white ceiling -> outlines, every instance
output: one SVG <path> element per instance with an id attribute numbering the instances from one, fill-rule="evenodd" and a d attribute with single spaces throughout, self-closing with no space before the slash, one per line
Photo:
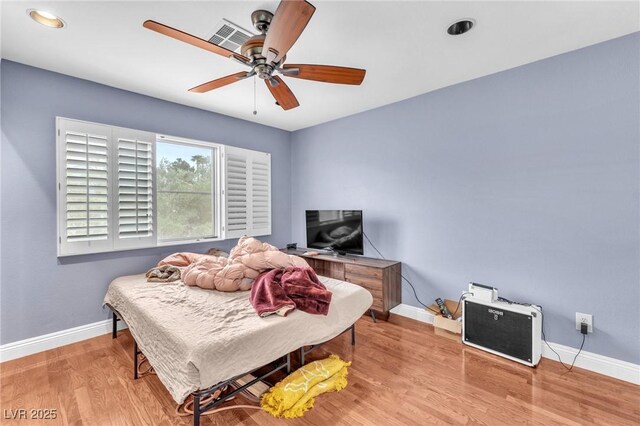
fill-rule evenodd
<path id="1" fill-rule="evenodd" d="M 253 83 L 251 78 L 205 94 L 188 93 L 187 89 L 201 83 L 246 69 L 235 62 L 142 28 L 143 20 L 152 19 L 204 38 L 210 35 L 215 24 L 224 18 L 251 30 L 250 13 L 259 8 L 275 11 L 278 1 L 199 1 L 189 2 L 167 1 L 92 1 L 48 2 L 34 1 L 3 1 L 2 6 L 1 52 L 3 58 L 163 99 L 288 130 L 296 130 L 384 105 L 457 83 L 483 76 L 614 38 L 640 30 L 640 2 L 586 1 L 563 2 L 519 1 L 408 1 L 327 1 L 311 0 L 317 9 L 308 26 L 288 55 L 288 62 L 338 65 L 368 69 L 362 86 L 333 85 L 290 78 L 286 80 L 302 106 L 286 112 L 277 106 L 261 80 L 257 82 L 258 115 L 253 115 Z M 64 30 L 49 29 L 33 22 L 26 13 L 27 8 L 39 8 L 60 15 L 68 24 Z M 457 37 L 450 36 L 445 32 L 449 24 L 461 18 L 474 18 L 478 23 L 470 33 Z"/>

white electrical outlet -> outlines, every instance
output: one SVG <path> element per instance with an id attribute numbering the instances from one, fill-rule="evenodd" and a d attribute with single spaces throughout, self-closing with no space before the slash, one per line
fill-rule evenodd
<path id="1" fill-rule="evenodd" d="M 588 326 L 588 333 L 592 333 L 593 331 L 593 317 L 591 314 L 587 314 L 576 312 L 576 330 L 581 330 L 581 324 L 585 322 Z"/>

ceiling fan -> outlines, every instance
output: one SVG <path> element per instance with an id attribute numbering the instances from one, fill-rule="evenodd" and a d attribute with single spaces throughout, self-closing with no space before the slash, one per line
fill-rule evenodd
<path id="1" fill-rule="evenodd" d="M 264 81 L 276 101 L 285 111 L 299 106 L 297 99 L 290 89 L 277 74 L 288 77 L 338 84 L 360 85 L 364 78 L 366 71 L 362 69 L 324 65 L 296 64 L 285 64 L 286 54 L 297 40 L 315 12 L 315 7 L 305 0 L 282 0 L 274 14 L 265 10 L 255 10 L 251 16 L 253 25 L 261 33 L 248 39 L 241 47 L 241 55 L 203 39 L 152 20 L 145 21 L 143 26 L 148 29 L 231 59 L 250 68 L 250 71 L 243 71 L 207 82 L 189 89 L 190 92 L 203 93 L 228 85 L 255 75 Z"/>

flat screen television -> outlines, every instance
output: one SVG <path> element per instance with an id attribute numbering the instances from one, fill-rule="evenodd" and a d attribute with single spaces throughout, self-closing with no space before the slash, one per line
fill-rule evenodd
<path id="1" fill-rule="evenodd" d="M 306 219 L 307 247 L 317 249 L 331 250 L 341 254 L 347 253 L 360 255 L 364 254 L 363 237 L 362 214 L 362 210 L 306 210 Z"/>

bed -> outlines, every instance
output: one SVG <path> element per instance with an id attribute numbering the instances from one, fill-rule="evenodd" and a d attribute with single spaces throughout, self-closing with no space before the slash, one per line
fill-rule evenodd
<path id="1" fill-rule="evenodd" d="M 221 292 L 189 287 L 178 281 L 171 283 L 151 283 L 141 274 L 116 278 L 109 286 L 104 302 L 114 313 L 114 323 L 117 316 L 127 324 L 136 344 L 136 362 L 139 351 L 144 354 L 160 379 L 177 403 L 182 403 L 188 395 L 199 396 L 199 392 L 212 389 L 221 383 L 286 357 L 286 362 L 276 369 L 290 368 L 290 353 L 299 349 L 323 343 L 352 328 L 359 317 L 368 310 L 372 303 L 372 295 L 362 287 L 327 277 L 318 277 L 333 294 L 328 316 L 312 315 L 297 310 L 284 317 L 273 315 L 265 318 L 257 316 L 249 301 L 249 292 Z M 198 424 L 199 416 L 194 413 L 194 424 Z M 306 352 L 302 349 L 302 357 Z"/>

